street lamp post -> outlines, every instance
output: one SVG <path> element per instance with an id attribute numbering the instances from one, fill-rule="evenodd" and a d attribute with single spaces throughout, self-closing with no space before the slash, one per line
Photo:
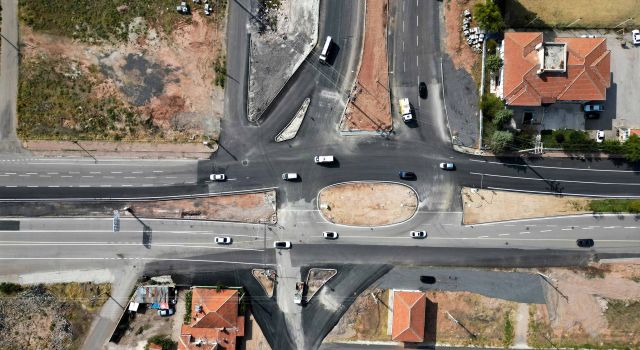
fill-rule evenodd
<path id="1" fill-rule="evenodd" d="M 83 147 L 79 144 L 78 140 L 73 140 L 72 142 L 82 149 L 85 152 L 92 158 L 93 158 L 95 164 L 96 163 L 99 161 L 96 158 Z"/>

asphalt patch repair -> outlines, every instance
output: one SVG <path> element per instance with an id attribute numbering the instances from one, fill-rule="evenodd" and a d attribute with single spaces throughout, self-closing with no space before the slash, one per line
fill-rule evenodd
<path id="1" fill-rule="evenodd" d="M 271 191 L 229 195 L 217 195 L 182 199 L 164 200 L 134 201 L 80 201 L 58 202 L 22 202 L 0 203 L 0 215 L 7 217 L 46 217 L 53 216 L 112 217 L 114 210 L 119 210 L 122 218 L 127 214 L 124 208 L 128 207 L 137 217 L 164 219 L 182 219 L 228 221 L 250 223 L 259 223 L 266 222 L 273 223 L 277 222 L 276 207 L 276 191 Z"/>
<path id="2" fill-rule="evenodd" d="M 318 204 L 323 217 L 333 223 L 347 225 L 369 227 L 387 225 L 403 222 L 411 218 L 417 210 L 418 202 L 418 197 L 415 191 L 410 187 L 399 183 L 379 182 L 350 182 L 330 186 L 321 190 L 318 196 Z"/>

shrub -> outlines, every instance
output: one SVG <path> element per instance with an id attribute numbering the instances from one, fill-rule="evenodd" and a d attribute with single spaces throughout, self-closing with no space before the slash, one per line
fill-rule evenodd
<path id="1" fill-rule="evenodd" d="M 494 117 L 493 122 L 498 128 L 502 127 L 502 126 L 510 121 L 513 116 L 513 111 L 505 108 L 502 109 L 498 111 L 497 111 Z"/>
<path id="2" fill-rule="evenodd" d="M 486 57 L 486 66 L 490 73 L 497 73 L 501 69 L 503 65 L 503 61 L 497 54 L 493 54 Z"/>
<path id="3" fill-rule="evenodd" d="M 501 153 L 510 148 L 511 143 L 513 142 L 514 136 L 511 132 L 507 131 L 495 131 L 492 136 L 490 146 L 494 153 Z"/>
<path id="4" fill-rule="evenodd" d="M 15 294 L 20 292 L 24 289 L 21 285 L 8 282 L 4 282 L 0 283 L 0 292 L 6 295 L 10 295 Z"/>
<path id="5" fill-rule="evenodd" d="M 163 350 L 170 350 L 174 348 L 177 344 L 177 342 L 171 340 L 171 338 L 167 335 L 157 335 L 148 339 L 147 347 L 148 349 L 149 344 L 153 343 L 161 346 Z"/>
<path id="6" fill-rule="evenodd" d="M 184 320 L 183 320 L 185 324 L 190 324 L 191 322 L 192 299 L 192 291 L 189 291 L 185 293 L 185 311 Z"/>
<path id="7" fill-rule="evenodd" d="M 607 139 L 601 144 L 602 150 L 608 153 L 615 154 L 623 154 L 623 150 L 624 148 L 622 144 L 617 140 L 611 140 Z"/>
<path id="8" fill-rule="evenodd" d="M 640 160 L 640 138 L 636 135 L 631 135 L 629 138 L 622 146 L 625 158 L 629 161 L 635 162 Z"/>
<path id="9" fill-rule="evenodd" d="M 502 99 L 493 94 L 485 94 L 481 97 L 480 104 L 480 108 L 482 109 L 484 116 L 489 119 L 493 119 L 493 118 L 498 111 L 504 109 L 504 103 Z"/>
<path id="10" fill-rule="evenodd" d="M 493 1 L 487 1 L 486 3 L 482 2 L 477 3 L 474 7 L 474 17 L 478 22 L 480 27 L 485 30 L 489 32 L 500 32 L 504 29 L 505 25 L 502 16 L 498 7 Z"/>

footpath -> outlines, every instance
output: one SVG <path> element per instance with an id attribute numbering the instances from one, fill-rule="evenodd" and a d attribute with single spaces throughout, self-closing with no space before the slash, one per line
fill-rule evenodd
<path id="1" fill-rule="evenodd" d="M 35 156 L 43 156 L 47 157 L 64 156 L 136 158 L 164 159 L 173 158 L 204 159 L 209 159 L 218 148 L 217 144 L 207 145 L 200 143 L 177 144 L 169 143 L 128 142 L 92 141 L 60 141 L 39 140 L 35 141 L 23 141 L 23 147 L 27 149 Z"/>

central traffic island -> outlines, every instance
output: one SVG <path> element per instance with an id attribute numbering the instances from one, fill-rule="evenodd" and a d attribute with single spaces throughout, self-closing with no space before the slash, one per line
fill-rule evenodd
<path id="1" fill-rule="evenodd" d="M 415 190 L 409 186 L 400 183 L 375 181 L 358 181 L 341 183 L 322 188 L 317 197 L 317 203 L 319 210 L 324 218 L 331 223 L 345 225 L 361 227 L 370 227 L 390 225 L 407 221 L 415 215 L 419 203 L 418 196 Z"/>

